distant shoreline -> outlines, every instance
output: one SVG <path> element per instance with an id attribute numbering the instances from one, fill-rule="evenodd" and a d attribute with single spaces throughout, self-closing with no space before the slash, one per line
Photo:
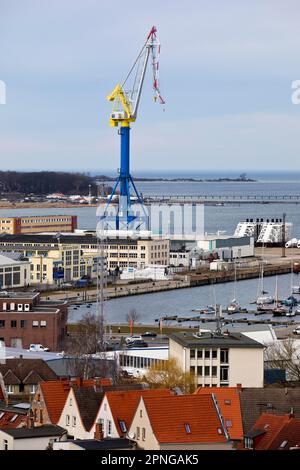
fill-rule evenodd
<path id="1" fill-rule="evenodd" d="M 186 182 L 186 183 L 190 182 L 194 183 L 219 182 L 243 182 L 241 183 L 248 182 L 258 182 L 257 180 L 249 178 L 217 178 L 207 179 L 189 178 L 185 177 L 171 178 L 166 178 L 160 177 L 156 178 L 134 177 L 135 182 Z M 108 182 L 115 181 L 115 178 L 106 177 L 103 181 Z M 97 180 L 97 177 L 94 178 Z"/>

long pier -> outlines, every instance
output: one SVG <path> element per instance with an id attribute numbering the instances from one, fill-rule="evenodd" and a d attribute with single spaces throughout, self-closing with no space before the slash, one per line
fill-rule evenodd
<path id="1" fill-rule="evenodd" d="M 273 194 L 265 195 L 264 194 L 258 195 L 200 195 L 164 195 L 150 196 L 144 195 L 143 198 L 145 204 L 157 203 L 178 204 L 203 204 L 203 203 L 215 205 L 232 204 L 241 204 L 243 203 L 248 204 L 252 203 L 261 204 L 300 204 L 300 195 L 277 195 Z"/>

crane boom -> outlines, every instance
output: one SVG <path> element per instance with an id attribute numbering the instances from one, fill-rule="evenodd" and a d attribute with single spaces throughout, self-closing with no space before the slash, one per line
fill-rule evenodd
<path id="1" fill-rule="evenodd" d="M 144 44 L 138 56 L 122 84 L 118 84 L 114 89 L 111 94 L 107 96 L 107 100 L 113 102 L 113 109 L 110 118 L 110 125 L 116 127 L 120 124 L 125 127 L 129 126 L 129 123 L 136 120 L 147 66 L 150 54 L 152 57 L 153 88 L 155 93 L 155 100 L 158 99 L 161 104 L 165 103 L 160 93 L 159 86 L 159 65 L 160 43 L 157 36 L 155 26 L 153 26 L 150 31 Z M 136 70 L 133 84 L 131 90 L 126 92 L 125 87 L 132 75 L 134 70 Z"/>

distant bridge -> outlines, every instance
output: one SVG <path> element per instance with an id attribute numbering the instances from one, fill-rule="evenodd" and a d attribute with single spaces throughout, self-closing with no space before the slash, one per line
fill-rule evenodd
<path id="1" fill-rule="evenodd" d="M 177 204 L 202 204 L 204 203 L 214 205 L 251 203 L 262 204 L 277 204 L 281 203 L 298 204 L 300 203 L 300 195 L 274 195 L 270 194 L 270 195 L 202 195 L 162 195 L 154 196 L 144 195 L 143 198 L 146 204 L 156 203 Z"/>

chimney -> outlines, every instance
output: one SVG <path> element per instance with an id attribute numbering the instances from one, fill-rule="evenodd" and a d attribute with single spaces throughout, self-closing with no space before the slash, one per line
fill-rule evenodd
<path id="1" fill-rule="evenodd" d="M 28 414 L 27 415 L 27 428 L 30 429 L 34 427 L 34 418 L 32 409 L 30 409 Z"/>
<path id="2" fill-rule="evenodd" d="M 83 379 L 81 376 L 79 379 L 79 387 L 83 387 Z"/>
<path id="3" fill-rule="evenodd" d="M 94 439 L 99 441 L 103 440 L 103 435 L 102 424 L 99 422 L 97 422 L 95 426 Z"/>
<path id="4" fill-rule="evenodd" d="M 294 413 L 294 409 L 295 408 L 291 407 L 289 415 L 289 419 L 291 419 L 295 417 Z"/>
<path id="5" fill-rule="evenodd" d="M 19 358 L 22 359 L 23 357 L 22 353 L 21 355 L 20 353 Z"/>
<path id="6" fill-rule="evenodd" d="M 236 386 L 236 387 L 238 391 L 242 391 L 242 384 L 241 383 L 237 383 Z"/>

